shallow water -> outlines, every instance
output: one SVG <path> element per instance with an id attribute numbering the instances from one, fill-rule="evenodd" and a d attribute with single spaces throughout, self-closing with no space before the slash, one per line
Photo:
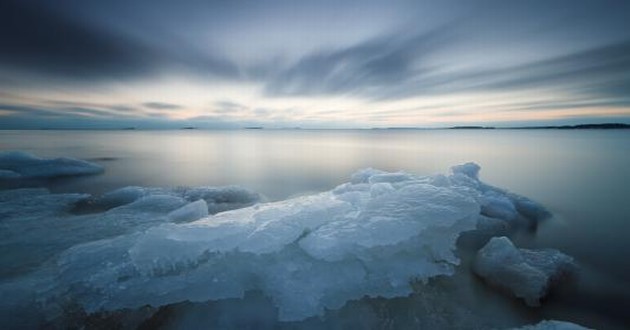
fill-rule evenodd
<path id="1" fill-rule="evenodd" d="M 539 312 L 543 317 L 567 319 L 593 326 L 629 323 L 630 318 L 625 311 L 630 304 L 630 258 L 624 256 L 629 247 L 630 220 L 630 130 L 358 130 L 354 131 L 266 130 L 205 131 L 199 130 L 177 131 L 0 131 L 0 150 L 22 150 L 46 157 L 66 156 L 90 160 L 104 166 L 106 172 L 101 175 L 69 179 L 58 179 L 43 183 L 55 192 L 85 192 L 97 194 L 127 185 L 160 186 L 242 185 L 263 194 L 270 200 L 280 200 L 292 196 L 327 190 L 348 179 L 349 174 L 360 168 L 372 167 L 390 171 L 401 170 L 423 175 L 444 172 L 452 165 L 472 161 L 482 166 L 481 178 L 486 182 L 529 197 L 543 204 L 554 214 L 554 218 L 543 224 L 533 236 L 523 236 L 516 241 L 524 247 L 553 247 L 575 257 L 585 270 L 575 287 L 556 293 Z"/>

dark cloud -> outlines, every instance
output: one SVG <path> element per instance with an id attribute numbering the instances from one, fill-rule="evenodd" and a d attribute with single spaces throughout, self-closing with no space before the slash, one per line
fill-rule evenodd
<path id="1" fill-rule="evenodd" d="M 621 42 L 546 60 L 533 62 L 523 65 L 493 70 L 482 71 L 469 75 L 465 75 L 461 78 L 471 82 L 470 86 L 475 87 L 474 81 L 479 81 L 478 85 L 485 88 L 512 89 L 550 85 L 562 86 L 581 85 L 589 86 L 603 84 L 607 84 L 601 91 L 610 90 L 613 95 L 618 95 L 617 91 L 609 87 L 618 86 L 625 93 L 629 92 L 630 82 L 630 39 Z"/>
<path id="2" fill-rule="evenodd" d="M 95 77 L 123 77 L 133 75 L 146 74 L 151 68 L 154 56 L 147 47 L 123 37 L 114 35 L 90 26 L 62 17 L 34 4 L 21 1 L 1 1 L 0 6 L 0 44 L 2 48 L 0 55 L 1 64 L 34 72 L 39 72 L 78 79 L 91 79 Z"/>
<path id="3" fill-rule="evenodd" d="M 239 74 L 236 66 L 226 59 L 199 51 L 177 40 L 162 40 L 151 43 L 144 39 L 135 38 L 128 34 L 123 34 L 96 24 L 90 24 L 90 19 L 80 19 L 59 10 L 52 10 L 47 6 L 28 1 L 0 0 L 0 68 L 19 76 L 26 73 L 35 76 L 73 81 L 96 81 L 106 79 L 114 79 L 125 80 L 147 76 L 172 68 L 187 70 L 207 78 L 218 77 L 235 77 Z"/>
<path id="4" fill-rule="evenodd" d="M 144 107 L 156 110 L 175 110 L 183 108 L 181 105 L 174 104 L 170 103 L 158 102 L 146 102 L 142 104 Z"/>
<path id="5" fill-rule="evenodd" d="M 187 122 L 171 120 L 158 113 L 148 113 L 138 114 L 132 113 L 125 115 L 110 112 L 105 108 L 95 108 L 75 106 L 68 107 L 64 106 L 52 107 L 32 105 L 0 104 L 0 111 L 9 112 L 3 115 L 0 121 L 0 129 L 84 129 L 121 129 L 127 127 L 132 127 L 156 129 L 163 128 L 177 128 L 191 124 Z"/>
<path id="6" fill-rule="evenodd" d="M 51 105 L 41 106 L 42 105 L 19 104 L 0 104 L 0 110 L 9 111 L 13 116 L 22 117 L 36 117 L 75 118 L 87 117 L 94 118 L 141 118 L 147 114 L 131 111 L 122 111 L 116 106 L 102 105 L 82 103 L 58 101 L 56 102 L 47 102 Z"/>
<path id="7" fill-rule="evenodd" d="M 480 71 L 459 76 L 451 77 L 457 82 L 449 87 L 458 90 L 469 90 L 474 91 L 493 90 L 504 90 L 525 91 L 529 89 L 547 89 L 551 91 L 562 91 L 570 95 L 573 104 L 577 104 L 581 100 L 587 100 L 591 106 L 630 106 L 630 41 L 624 41 L 615 44 L 609 45 L 546 60 L 534 62 L 518 66 L 492 70 Z"/>
<path id="8" fill-rule="evenodd" d="M 242 111 L 247 109 L 247 107 L 241 104 L 235 102 L 229 101 L 224 101 L 218 101 L 213 103 L 213 112 L 220 114 L 228 114 L 237 112 Z"/>
<path id="9" fill-rule="evenodd" d="M 114 114 L 119 113 L 123 115 L 133 115 L 133 113 L 143 113 L 136 108 L 131 106 L 118 104 L 106 104 L 86 102 L 66 101 L 52 100 L 48 100 L 44 102 L 44 103 L 57 109 L 65 110 L 75 108 L 95 108 L 102 109 L 109 113 Z"/>
<path id="10" fill-rule="evenodd" d="M 137 109 L 131 106 L 123 105 L 108 105 L 110 106 L 105 106 L 109 109 L 120 112 L 128 113 L 138 111 Z"/>
<path id="11" fill-rule="evenodd" d="M 342 50 L 319 53 L 306 57 L 294 65 L 276 75 L 266 86 L 266 92 L 272 96 L 346 95 L 351 94 L 368 99 L 395 99 L 426 95 L 443 95 L 461 92 L 524 91 L 530 89 L 540 89 L 561 90 L 575 98 L 586 98 L 597 101 L 594 105 L 630 106 L 630 40 L 543 60 L 495 69 L 491 68 L 450 71 L 443 68 L 423 64 L 424 58 L 435 53 L 448 51 L 450 38 L 443 33 L 434 33 L 410 38 L 396 36 L 376 39 Z"/>
<path id="12" fill-rule="evenodd" d="M 448 38 L 445 29 L 424 34 L 407 36 L 403 35 L 398 35 L 382 37 L 339 50 L 318 53 L 305 57 L 294 65 L 285 70 L 281 71 L 268 82 L 265 90 L 268 95 L 276 96 L 283 95 L 317 95 L 357 93 L 361 94 L 370 93 L 376 90 L 387 91 L 409 81 L 428 72 L 432 69 L 424 65 L 423 60 L 442 46 Z"/>
<path id="13" fill-rule="evenodd" d="M 9 116 L 25 117 L 27 118 L 32 116 L 43 117 L 57 117 L 64 116 L 64 114 L 52 110 L 29 106 L 24 105 L 6 104 L 0 104 L 0 110 L 7 111 L 12 114 Z M 5 116 L 3 119 L 4 120 L 8 119 Z"/>

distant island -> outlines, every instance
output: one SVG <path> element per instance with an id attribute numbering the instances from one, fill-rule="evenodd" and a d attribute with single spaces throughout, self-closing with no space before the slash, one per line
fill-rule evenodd
<path id="1" fill-rule="evenodd" d="M 450 129 L 495 129 L 495 127 L 487 126 L 453 126 L 455 127 L 450 127 Z"/>
<path id="2" fill-rule="evenodd" d="M 515 129 L 630 129 L 630 125 L 621 123 L 603 123 L 601 124 L 587 124 L 573 125 L 551 126 L 543 126 L 521 127 L 512 127 Z"/>
<path id="3" fill-rule="evenodd" d="M 446 128 L 449 129 L 630 129 L 630 125 L 621 123 L 604 123 L 600 124 L 588 124 L 572 125 L 550 126 L 519 126 L 511 127 L 499 128 L 488 126 L 457 126 Z"/>

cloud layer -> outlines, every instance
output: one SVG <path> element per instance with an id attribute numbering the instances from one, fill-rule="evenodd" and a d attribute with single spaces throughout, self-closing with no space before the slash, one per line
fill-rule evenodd
<path id="1" fill-rule="evenodd" d="M 269 126 L 310 126 L 338 127 L 350 122 L 359 127 L 475 123 L 612 118 L 628 120 L 630 113 L 630 3 L 622 1 L 529 1 L 525 4 L 488 0 L 419 2 L 413 1 L 326 1 L 306 4 L 279 0 L 261 3 L 192 1 L 177 5 L 167 1 L 148 1 L 8 0 L 0 3 L 0 119 L 2 128 L 35 127 L 43 120 L 54 126 L 87 125 L 91 127 L 131 124 L 150 127 L 173 127 L 184 124 L 212 127 L 236 127 L 253 123 Z"/>

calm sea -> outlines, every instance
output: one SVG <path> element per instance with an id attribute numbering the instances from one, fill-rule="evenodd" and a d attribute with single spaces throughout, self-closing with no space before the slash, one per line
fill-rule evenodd
<path id="1" fill-rule="evenodd" d="M 103 165 L 107 171 L 101 175 L 48 182 L 50 189 L 59 192 L 86 192 L 97 194 L 127 185 L 164 186 L 241 185 L 263 194 L 270 200 L 279 200 L 292 196 L 327 190 L 348 180 L 351 173 L 360 168 L 372 167 L 390 171 L 406 171 L 418 174 L 446 173 L 451 165 L 473 161 L 481 166 L 481 180 L 526 196 L 544 204 L 555 216 L 543 224 L 534 236 L 520 239 L 520 246 L 557 248 L 575 257 L 586 271 L 579 288 L 547 306 L 545 311 L 553 316 L 572 315 L 571 319 L 609 318 L 621 323 L 630 321 L 626 310 L 630 304 L 630 296 L 624 288 L 630 287 L 630 151 L 630 130 L 237 130 L 217 131 L 195 130 L 135 131 L 0 131 L 0 150 L 22 150 L 46 157 L 67 156 L 90 160 Z"/>

